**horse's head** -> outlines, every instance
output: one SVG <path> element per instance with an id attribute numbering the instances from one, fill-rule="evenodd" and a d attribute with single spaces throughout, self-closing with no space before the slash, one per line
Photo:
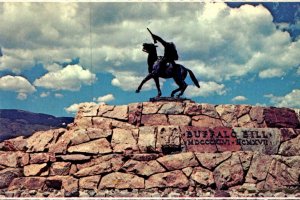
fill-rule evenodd
<path id="1" fill-rule="evenodd" d="M 143 51 L 147 53 L 149 53 L 156 52 L 156 48 L 157 46 L 155 44 L 151 43 L 144 43 L 143 46 L 142 52 Z"/>

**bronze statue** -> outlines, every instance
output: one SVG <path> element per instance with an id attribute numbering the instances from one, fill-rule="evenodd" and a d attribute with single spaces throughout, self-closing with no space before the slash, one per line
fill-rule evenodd
<path id="1" fill-rule="evenodd" d="M 175 63 L 175 60 L 178 60 L 178 56 L 177 51 L 175 45 L 171 42 L 167 42 L 158 36 L 151 33 L 152 32 L 148 29 L 155 43 L 158 41 L 164 46 L 164 57 L 157 56 L 156 45 L 152 43 L 144 43 L 142 51 L 148 53 L 148 57 L 147 61 L 148 65 L 148 70 L 149 74 L 145 77 L 138 87 L 136 92 L 139 93 L 144 83 L 145 83 L 152 78 L 154 79 L 158 92 L 157 98 L 158 96 L 159 98 L 162 94 L 160 89 L 159 78 L 163 78 L 167 79 L 169 78 L 173 78 L 175 82 L 179 87 L 171 92 L 171 97 L 174 97 L 175 93 L 180 92 L 177 96 L 178 98 L 182 96 L 187 86 L 186 82 L 184 81 L 186 77 L 188 71 L 192 80 L 197 87 L 200 88 L 198 81 L 194 75 L 192 71 L 186 68 L 182 65 Z"/>

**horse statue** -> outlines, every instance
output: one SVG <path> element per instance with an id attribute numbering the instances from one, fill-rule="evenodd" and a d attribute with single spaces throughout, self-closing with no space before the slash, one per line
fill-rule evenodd
<path id="1" fill-rule="evenodd" d="M 143 44 L 143 48 L 142 50 L 147 53 L 148 53 L 147 64 L 148 62 L 148 73 L 149 73 L 142 81 L 138 87 L 135 93 L 139 93 L 144 83 L 153 78 L 155 82 L 157 89 L 158 93 L 157 97 L 160 97 L 162 94 L 160 87 L 159 78 L 170 79 L 168 78 L 173 78 L 175 82 L 175 83 L 180 87 L 172 91 L 171 96 L 172 98 L 177 92 L 181 92 L 175 97 L 179 98 L 181 96 L 182 96 L 188 85 L 186 84 L 185 79 L 187 75 L 188 72 L 194 84 L 199 88 L 200 88 L 200 86 L 193 72 L 189 69 L 183 66 L 184 65 L 176 64 L 176 69 L 180 71 L 176 71 L 171 63 L 167 63 L 166 65 L 162 67 L 164 69 L 157 69 L 160 67 L 159 63 L 162 58 L 161 56 L 157 56 L 156 45 L 152 43 L 145 43 Z"/>

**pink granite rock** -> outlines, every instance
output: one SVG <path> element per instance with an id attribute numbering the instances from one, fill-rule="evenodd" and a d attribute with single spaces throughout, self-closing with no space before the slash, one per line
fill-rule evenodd
<path id="1" fill-rule="evenodd" d="M 280 129 L 281 133 L 280 143 L 281 141 L 281 143 L 297 137 L 298 135 L 298 134 L 294 129 L 290 128 L 282 128 Z"/>
<path id="2" fill-rule="evenodd" d="M 163 104 L 161 108 L 159 109 L 158 113 L 171 115 L 178 114 L 182 114 L 184 110 L 184 106 L 183 103 L 179 102 L 168 102 L 164 104 Z"/>
<path id="3" fill-rule="evenodd" d="M 25 138 L 23 137 L 25 136 L 20 136 L 12 139 L 6 140 L 3 142 L 3 146 L 2 149 L 6 151 L 24 151 L 26 150 L 27 142 Z"/>
<path id="4" fill-rule="evenodd" d="M 101 117 L 93 117 L 92 120 L 92 126 L 89 127 L 92 127 L 104 129 L 120 128 L 125 129 L 132 129 L 136 128 L 135 126 L 131 124 L 126 122 L 113 119 L 109 118 Z"/>
<path id="5" fill-rule="evenodd" d="M 0 170 L 0 189 L 7 188 L 14 178 L 20 177 L 23 176 L 22 169 L 20 168 L 5 168 L 7 169 Z"/>
<path id="6" fill-rule="evenodd" d="M 110 129 L 104 129 L 92 127 L 86 129 L 86 133 L 91 140 L 101 138 L 105 138 L 111 135 L 112 135 L 112 130 Z"/>
<path id="7" fill-rule="evenodd" d="M 219 165 L 213 172 L 216 184 L 218 189 L 224 189 L 235 186 L 236 185 L 242 184 L 244 179 L 244 172 L 238 155 L 233 154 L 229 159 Z"/>
<path id="8" fill-rule="evenodd" d="M 70 153 L 84 153 L 97 154 L 101 154 L 108 153 L 112 152 L 112 150 L 109 142 L 105 138 L 101 138 L 101 139 L 94 140 L 89 142 L 77 145 L 71 146 L 69 147 L 67 151 Z"/>
<path id="9" fill-rule="evenodd" d="M 165 102 L 143 102 L 143 107 L 142 114 L 145 115 L 151 114 L 155 114 L 157 113 L 164 103 Z"/>
<path id="10" fill-rule="evenodd" d="M 63 134 L 66 130 L 64 129 L 53 129 L 55 130 L 42 131 L 34 133 L 34 134 L 27 139 L 27 148 L 28 148 L 27 152 L 41 152 L 45 151 L 45 149 L 49 148 L 59 136 Z"/>
<path id="11" fill-rule="evenodd" d="M 50 162 L 54 162 L 56 161 L 55 154 L 53 153 L 33 153 L 31 154 L 30 155 L 30 164 L 37 164 L 46 163 L 50 161 Z"/>
<path id="12" fill-rule="evenodd" d="M 116 129 L 113 130 L 113 134 L 111 143 L 114 152 L 123 152 L 126 150 L 130 150 L 137 151 L 138 149 L 137 142 L 133 136 L 132 131 L 130 130 L 116 128 Z"/>
<path id="13" fill-rule="evenodd" d="M 163 125 L 168 125 L 169 123 L 166 115 L 162 114 L 151 114 L 147 115 L 142 115 L 141 124 L 142 124 L 146 126 Z"/>
<path id="14" fill-rule="evenodd" d="M 230 152 L 225 152 L 221 153 L 195 153 L 196 156 L 199 161 L 200 161 L 201 165 L 211 170 L 212 170 L 217 167 L 220 163 L 226 160 L 231 157 L 232 153 Z"/>
<path id="15" fill-rule="evenodd" d="M 235 108 L 235 114 L 237 118 L 239 118 L 245 115 L 249 114 L 250 111 L 252 107 L 249 105 L 236 105 Z"/>
<path id="16" fill-rule="evenodd" d="M 82 189 L 92 190 L 97 191 L 97 188 L 101 177 L 100 175 L 97 175 L 93 176 L 83 177 L 79 179 L 79 188 Z"/>
<path id="17" fill-rule="evenodd" d="M 138 146 L 141 152 L 152 152 L 155 150 L 156 140 L 156 131 L 155 127 L 151 126 L 144 126 L 139 128 Z"/>
<path id="18" fill-rule="evenodd" d="M 229 127 L 233 127 L 237 126 L 237 117 L 235 111 L 235 105 L 220 105 L 216 107 L 216 109 L 224 125 L 224 126 Z"/>
<path id="19" fill-rule="evenodd" d="M 24 175 L 27 176 L 47 176 L 49 173 L 47 165 L 47 163 L 42 163 L 44 164 L 32 164 L 24 166 Z"/>
<path id="20" fill-rule="evenodd" d="M 223 125 L 220 119 L 213 118 L 208 116 L 203 115 L 200 115 L 192 117 L 192 126 L 201 127 L 211 127 L 209 128 L 218 127 L 222 127 Z"/>
<path id="21" fill-rule="evenodd" d="M 216 109 L 215 105 L 209 104 L 201 104 L 201 114 L 209 117 L 219 119 L 220 117 Z"/>
<path id="22" fill-rule="evenodd" d="M 195 167 L 191 175 L 191 179 L 195 181 L 201 185 L 205 187 L 207 187 L 215 183 L 213 175 L 214 174 L 210 171 L 201 167 Z"/>
<path id="23" fill-rule="evenodd" d="M 191 118 L 189 116 L 181 115 L 170 115 L 168 116 L 168 120 L 170 124 L 171 125 L 175 125 L 186 126 L 190 125 L 191 121 Z"/>
<path id="24" fill-rule="evenodd" d="M 108 111 L 102 114 L 103 118 L 104 117 L 115 119 L 127 121 L 128 119 L 128 106 L 126 105 L 122 105 L 120 106 L 115 106 L 113 110 L 112 111 Z"/>
<path id="25" fill-rule="evenodd" d="M 100 182 L 99 188 L 102 189 L 108 188 L 125 189 L 136 189 L 143 188 L 145 187 L 144 180 L 143 178 L 137 176 L 132 174 L 128 174 L 119 172 L 115 172 L 108 174 L 103 177 L 102 178 Z"/>
<path id="26" fill-rule="evenodd" d="M 192 116 L 196 115 L 200 115 L 202 114 L 201 109 L 202 111 L 202 106 L 201 104 L 193 103 L 187 103 L 185 107 L 184 114 L 187 115 Z"/>
<path id="27" fill-rule="evenodd" d="M 21 177 L 19 178 L 15 178 L 10 184 L 8 188 L 9 191 L 16 190 L 28 189 L 29 190 L 37 190 L 43 188 L 43 187 L 45 184 L 46 177 Z"/>
<path id="28" fill-rule="evenodd" d="M 13 167 L 18 168 L 16 167 L 27 165 L 29 162 L 29 155 L 30 154 L 19 151 L 13 152 L 6 151 L 8 152 L 2 151 L 0 151 L 0 165 L 6 166 L 9 167 Z"/>
<path id="29" fill-rule="evenodd" d="M 178 170 L 173 171 L 169 172 L 155 174 L 149 177 L 145 182 L 145 188 L 165 188 L 169 187 L 186 188 L 189 186 L 189 182 L 187 178 L 182 171 Z"/>
<path id="30" fill-rule="evenodd" d="M 298 185 L 298 179 L 300 174 L 299 169 L 290 167 L 285 163 L 275 160 L 273 160 L 268 171 L 268 174 L 266 178 L 266 182 L 264 186 L 265 189 L 273 190 L 275 189 L 279 189 L 287 186 L 294 185 Z"/>
<path id="31" fill-rule="evenodd" d="M 287 108 L 278 108 L 272 107 L 270 108 L 266 108 L 264 111 L 264 118 L 267 125 L 271 128 L 295 128 L 300 127 L 300 123 L 296 114 L 294 110 Z"/>
<path id="32" fill-rule="evenodd" d="M 134 104 L 129 104 L 128 109 L 129 107 L 128 116 L 128 122 L 133 125 L 140 126 L 141 122 L 142 115 L 143 105 L 142 103 L 132 103 Z"/>
<path id="33" fill-rule="evenodd" d="M 47 181 L 57 182 L 61 182 L 62 184 L 61 186 L 63 190 L 64 188 L 65 194 L 63 195 L 68 196 L 78 196 L 79 187 L 79 183 L 78 179 L 75 178 L 71 176 L 49 176 L 51 177 L 47 177 Z"/>
<path id="34" fill-rule="evenodd" d="M 78 116 L 87 117 L 97 116 L 98 108 L 99 110 L 99 105 L 98 105 L 95 103 L 81 103 L 79 106 L 79 108 L 77 114 Z"/>
<path id="35" fill-rule="evenodd" d="M 264 119 L 264 108 L 262 107 L 257 106 L 253 106 L 250 111 L 249 113 L 251 118 L 251 120 L 255 121 L 259 124 L 263 123 Z"/>
<path id="36" fill-rule="evenodd" d="M 50 170 L 50 175 L 59 175 L 61 176 L 68 175 L 71 167 L 71 163 L 69 162 L 56 162 L 52 164 Z"/>
<path id="37" fill-rule="evenodd" d="M 194 167 L 199 165 L 199 164 L 194 155 L 192 152 L 187 152 L 185 153 L 181 153 L 172 155 L 168 155 L 158 158 L 157 161 L 170 171 L 178 169 L 182 169 L 186 167 Z"/>
<path id="38" fill-rule="evenodd" d="M 81 154 L 69 154 L 67 155 L 58 155 L 57 157 L 63 160 L 64 161 L 83 161 L 90 160 L 91 158 L 91 156 L 89 156 Z"/>
<path id="39" fill-rule="evenodd" d="M 144 161 L 128 160 L 121 168 L 127 172 L 133 172 L 133 173 L 145 176 L 149 176 L 153 174 L 164 172 L 165 172 L 165 170 L 158 162 L 154 160 L 150 161 Z"/>
<path id="40" fill-rule="evenodd" d="M 124 158 L 120 155 L 116 154 L 112 154 L 110 155 L 101 156 L 96 158 L 95 158 L 88 162 L 82 164 L 78 164 L 77 166 L 78 170 L 75 174 L 75 176 L 80 177 L 88 176 L 97 175 L 104 173 L 113 171 L 117 171 L 121 168 L 124 163 L 122 159 Z"/>
<path id="41" fill-rule="evenodd" d="M 266 155 L 258 153 L 255 153 L 252 160 L 251 165 L 247 174 L 245 182 L 250 183 L 257 183 L 266 179 L 268 172 L 270 166 L 273 159 L 270 155 Z"/>
<path id="42" fill-rule="evenodd" d="M 280 146 L 278 154 L 285 156 L 296 156 L 300 155 L 300 136 L 299 134 L 296 138 L 283 142 Z"/>

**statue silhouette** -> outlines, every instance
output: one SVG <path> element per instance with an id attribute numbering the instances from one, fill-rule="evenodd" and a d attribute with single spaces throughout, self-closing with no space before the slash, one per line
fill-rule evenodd
<path id="1" fill-rule="evenodd" d="M 171 97 L 174 97 L 175 93 L 180 92 L 177 96 L 178 98 L 182 96 L 187 87 L 185 80 L 187 76 L 187 72 L 188 72 L 192 80 L 197 87 L 200 88 L 198 81 L 194 75 L 192 71 L 186 68 L 182 65 L 175 63 L 175 60 L 178 60 L 178 56 L 177 51 L 175 45 L 171 42 L 167 42 L 158 36 L 151 33 L 152 32 L 148 29 L 155 43 L 158 41 L 163 45 L 165 49 L 163 57 L 157 56 L 156 45 L 152 43 L 143 43 L 143 51 L 148 53 L 148 57 L 147 61 L 148 65 L 148 70 L 149 74 L 145 77 L 137 88 L 136 92 L 139 93 L 144 83 L 153 78 L 155 82 L 158 92 L 157 98 L 158 96 L 159 98 L 162 94 L 160 89 L 159 78 L 163 78 L 167 79 L 169 78 L 173 78 L 175 82 L 179 87 L 171 92 Z"/>

